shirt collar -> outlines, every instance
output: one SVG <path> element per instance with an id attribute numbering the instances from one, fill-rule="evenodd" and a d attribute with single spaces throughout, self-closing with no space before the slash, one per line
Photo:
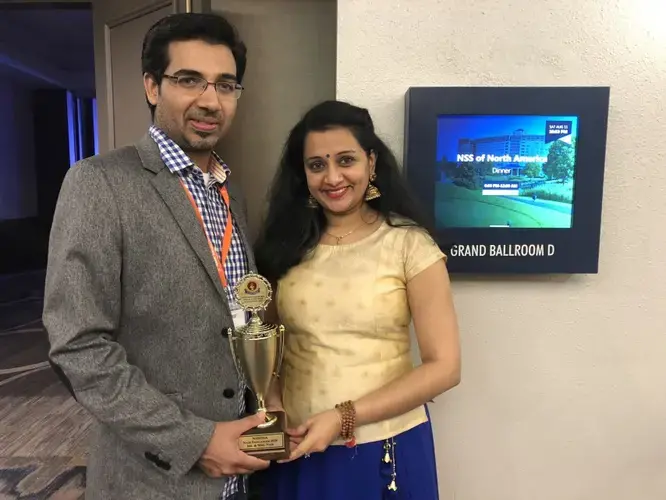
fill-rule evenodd
<path id="1" fill-rule="evenodd" d="M 172 173 L 177 173 L 191 169 L 198 168 L 186 153 L 158 127 L 153 124 L 149 129 L 149 134 L 157 145 L 163 162 Z M 217 153 L 213 151 L 212 156 L 213 161 L 209 169 L 211 176 L 211 180 L 213 179 L 223 185 L 231 172 L 229 168 L 222 160 Z"/>

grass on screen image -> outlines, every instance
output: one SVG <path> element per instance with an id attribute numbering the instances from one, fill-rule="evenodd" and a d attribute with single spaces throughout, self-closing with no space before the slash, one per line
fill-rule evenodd
<path id="1" fill-rule="evenodd" d="M 571 228 L 572 201 L 555 201 L 557 200 L 572 200 L 573 182 L 570 178 L 567 182 L 554 181 L 545 183 L 536 188 L 522 192 L 520 196 L 499 196 L 483 195 L 481 189 L 471 189 L 453 184 L 440 182 L 436 183 L 435 206 L 437 228 L 456 227 L 479 227 L 506 226 L 516 228 Z"/>

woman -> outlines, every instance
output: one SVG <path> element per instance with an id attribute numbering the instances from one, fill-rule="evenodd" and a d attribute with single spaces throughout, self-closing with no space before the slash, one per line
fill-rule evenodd
<path id="1" fill-rule="evenodd" d="M 368 111 L 339 101 L 328 101 L 312 108 L 290 133 L 272 190 L 267 218 L 256 246 L 258 270 L 276 285 L 276 311 L 268 312 L 267 319 L 284 323 L 287 333 L 280 387 L 275 387 L 267 401 L 269 407 L 286 409 L 292 441 L 289 460 L 273 464 L 264 477 L 263 500 L 371 500 L 387 498 L 429 500 L 438 498 L 436 467 L 431 427 L 425 403 L 459 383 L 460 365 L 458 331 L 444 255 L 427 232 L 402 179 L 394 155 L 377 136 Z M 422 364 L 412 367 L 409 324 L 413 318 Z"/>

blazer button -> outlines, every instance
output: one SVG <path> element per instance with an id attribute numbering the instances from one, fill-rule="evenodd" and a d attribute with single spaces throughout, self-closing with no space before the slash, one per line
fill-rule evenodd
<path id="1" fill-rule="evenodd" d="M 226 388 L 228 389 L 224 389 L 223 394 L 224 397 L 228 399 L 234 398 L 235 392 L 233 389 Z"/>

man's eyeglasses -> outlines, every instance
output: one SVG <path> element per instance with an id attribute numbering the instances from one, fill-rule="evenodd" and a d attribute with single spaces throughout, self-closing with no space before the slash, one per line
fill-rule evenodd
<path id="1" fill-rule="evenodd" d="M 205 78 L 189 75 L 174 76 L 165 74 L 164 76 L 176 84 L 180 88 L 192 94 L 200 95 L 205 92 L 209 85 L 213 85 L 219 97 L 233 97 L 239 99 L 244 88 L 238 83 L 231 81 L 209 82 Z"/>

